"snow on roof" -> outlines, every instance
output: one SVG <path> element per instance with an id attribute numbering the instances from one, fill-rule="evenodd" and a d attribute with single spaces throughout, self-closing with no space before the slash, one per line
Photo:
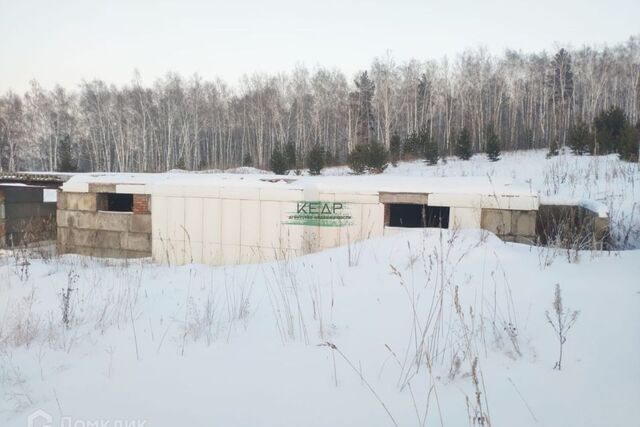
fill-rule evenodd
<path id="1" fill-rule="evenodd" d="M 165 178 L 163 177 L 174 175 L 178 176 L 182 174 L 182 172 L 170 172 L 166 173 L 79 173 L 72 176 L 67 182 L 71 184 L 132 184 L 143 185 L 150 184 Z"/>
<path id="2" fill-rule="evenodd" d="M 212 173 L 193 173 L 178 171 L 164 173 L 95 173 L 75 174 L 62 188 L 77 188 L 77 184 L 93 184 L 146 185 L 150 194 L 153 188 L 165 186 L 212 187 L 232 188 L 237 187 L 293 189 L 300 190 L 312 188 L 320 192 L 343 193 L 357 193 L 376 194 L 380 192 L 419 193 L 442 193 L 529 196 L 533 197 L 537 196 L 531 189 L 503 181 L 492 180 L 487 177 L 439 177 L 435 178 L 377 175 L 329 176 L 303 176 L 262 174 Z"/>
<path id="3" fill-rule="evenodd" d="M 540 200 L 540 204 L 544 205 L 561 206 L 579 206 L 592 212 L 602 218 L 609 218 L 609 210 L 608 206 L 601 202 L 594 200 L 559 196 L 541 196 Z"/>
<path id="4" fill-rule="evenodd" d="M 0 182 L 9 183 L 41 183 L 45 185 L 50 184 L 59 184 L 69 179 L 74 174 L 51 172 L 0 172 Z"/>

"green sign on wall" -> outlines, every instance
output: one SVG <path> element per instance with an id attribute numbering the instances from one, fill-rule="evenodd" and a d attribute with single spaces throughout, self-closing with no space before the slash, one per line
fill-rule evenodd
<path id="1" fill-rule="evenodd" d="M 298 201 L 296 207 L 296 212 L 288 212 L 288 220 L 284 222 L 285 224 L 330 227 L 339 227 L 346 226 L 351 224 L 351 216 L 345 202 L 306 201 Z"/>

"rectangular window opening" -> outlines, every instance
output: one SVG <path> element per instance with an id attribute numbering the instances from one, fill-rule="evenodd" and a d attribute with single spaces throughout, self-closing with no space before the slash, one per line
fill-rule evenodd
<path id="1" fill-rule="evenodd" d="M 431 206 L 420 204 L 391 203 L 387 205 L 388 211 L 388 218 L 387 225 L 393 227 L 420 228 L 428 227 L 433 228 L 449 228 L 450 207 Z"/>
<path id="2" fill-rule="evenodd" d="M 99 193 L 98 196 L 98 210 L 116 212 L 133 212 L 133 194 L 115 193 Z"/>

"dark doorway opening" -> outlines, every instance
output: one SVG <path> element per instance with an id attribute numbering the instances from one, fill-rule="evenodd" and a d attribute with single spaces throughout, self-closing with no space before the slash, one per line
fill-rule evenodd
<path id="1" fill-rule="evenodd" d="M 396 227 L 417 228 L 431 227 L 434 228 L 449 228 L 450 207 L 431 206 L 420 204 L 411 204 L 395 203 L 393 204 L 388 204 L 388 226 Z"/>
<path id="2" fill-rule="evenodd" d="M 100 210 L 110 211 L 115 212 L 133 212 L 133 194 L 107 193 L 100 193 L 99 196 L 98 205 Z"/>

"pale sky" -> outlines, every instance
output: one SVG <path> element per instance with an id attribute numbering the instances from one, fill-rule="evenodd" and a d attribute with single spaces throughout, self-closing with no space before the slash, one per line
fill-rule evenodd
<path id="1" fill-rule="evenodd" d="M 350 75 L 369 66 L 373 58 L 390 51 L 398 63 L 412 57 L 420 60 L 453 57 L 467 48 L 483 47 L 498 54 L 507 48 L 525 51 L 554 50 L 558 43 L 578 47 L 584 44 L 611 45 L 640 34 L 640 0 L 541 0 L 529 1 L 507 0 L 394 0 L 315 0 L 228 0 L 224 1 L 168 0 L 0 0 L 0 94 L 10 89 L 20 93 L 27 89 L 30 80 L 35 78 L 47 89 L 57 83 L 72 90 L 84 79 L 99 78 L 118 85 L 130 82 L 136 68 L 147 85 L 172 70 L 188 77 L 196 73 L 205 79 L 222 78 L 234 86 L 244 73 L 291 71 L 296 65 L 336 67 Z"/>

